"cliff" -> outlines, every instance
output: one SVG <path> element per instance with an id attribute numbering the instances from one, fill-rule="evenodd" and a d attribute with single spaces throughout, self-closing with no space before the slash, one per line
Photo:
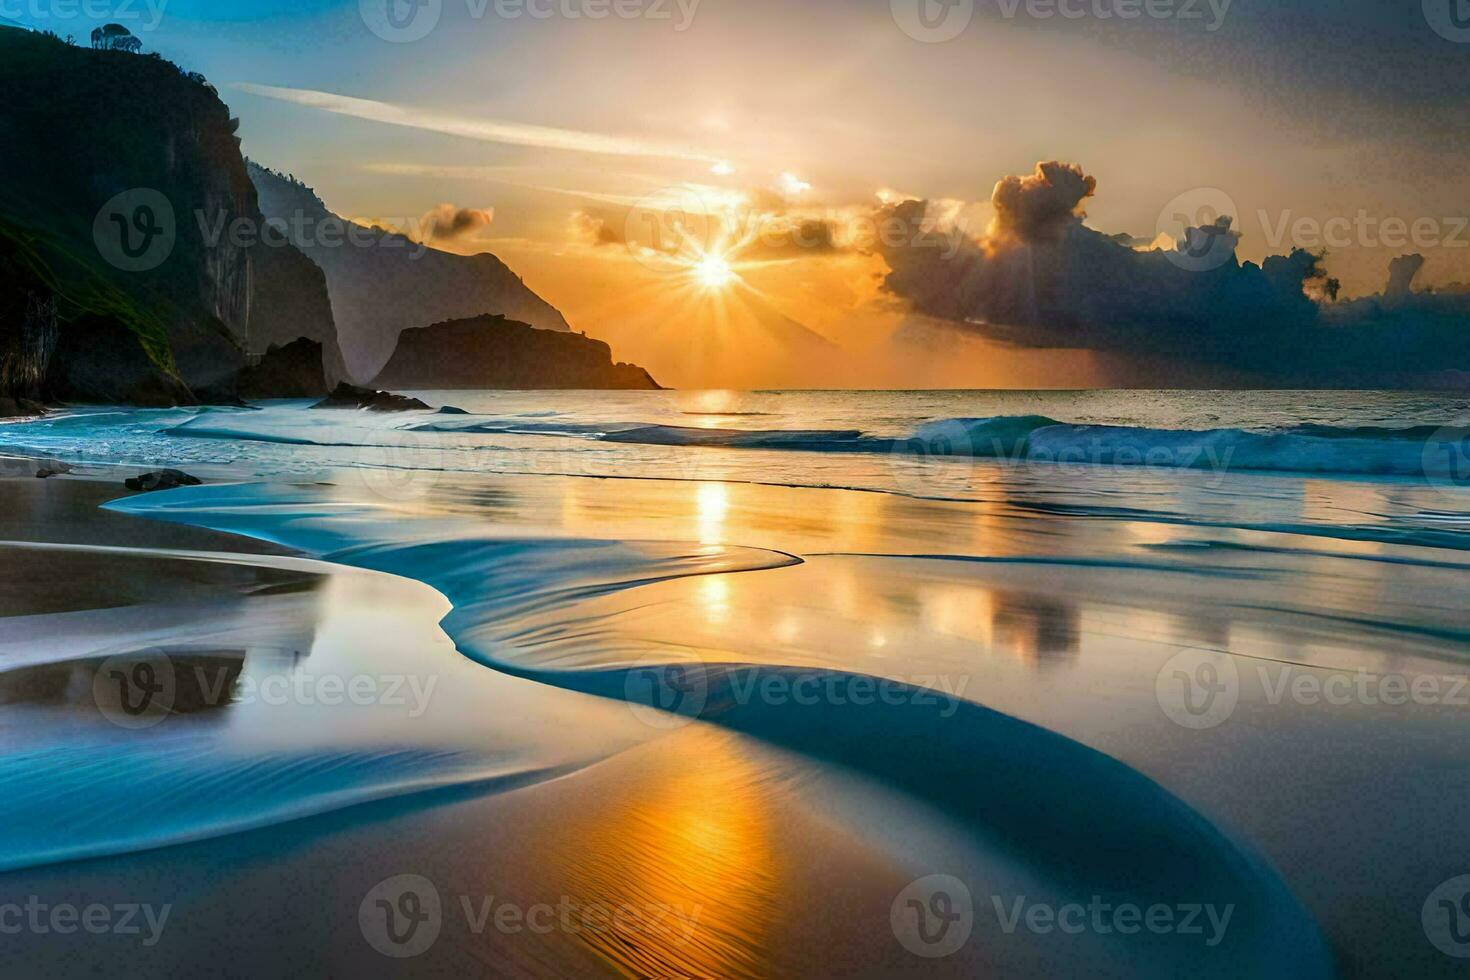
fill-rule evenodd
<path id="1" fill-rule="evenodd" d="M 398 389 L 615 389 L 656 390 L 660 387 L 641 366 L 613 362 L 610 345 L 573 332 L 543 330 L 500 316 L 486 315 L 402 331 L 396 351 L 372 385 Z"/>
<path id="2" fill-rule="evenodd" d="M 356 224 L 334 215 L 306 184 L 251 163 L 248 171 L 259 193 L 260 206 L 267 217 L 286 223 L 292 242 L 324 270 L 348 373 L 362 382 L 377 375 L 395 351 L 400 332 L 430 322 L 498 313 L 541 329 L 567 332 L 571 329 L 561 314 L 533 291 L 497 257 L 488 253 L 464 256 L 435 249 L 393 233 Z"/>
<path id="3" fill-rule="evenodd" d="M 330 303 L 321 272 L 291 246 L 234 235 L 226 229 L 259 229 L 264 221 L 235 136 L 236 122 L 209 83 L 155 56 L 83 49 L 34 32 L 2 31 L 0 40 L 0 297 L 0 357 L 17 366 L 0 372 L 0 384 L 31 388 L 51 398 L 157 404 L 233 398 L 246 353 L 304 336 L 323 343 L 328 373 L 342 373 Z M 21 305 L 44 311 L 40 320 L 14 314 Z"/>
<path id="4" fill-rule="evenodd" d="M 244 398 L 298 398 L 321 397 L 330 390 L 324 375 L 322 344 L 305 338 L 301 338 L 282 346 L 271 346 L 258 363 L 246 368 L 239 377 L 239 395 Z"/>

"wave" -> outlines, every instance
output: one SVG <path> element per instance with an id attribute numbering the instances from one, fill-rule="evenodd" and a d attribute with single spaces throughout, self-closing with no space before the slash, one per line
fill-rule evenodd
<path id="1" fill-rule="evenodd" d="M 913 451 L 936 456 L 998 457 L 1037 462 L 1154 466 L 1163 468 L 1444 477 L 1457 481 L 1470 476 L 1461 441 L 1470 435 L 1470 430 L 1451 427 L 1419 426 L 1408 427 L 1303 425 L 1268 431 L 1237 429 L 1180 430 L 1144 427 L 1064 423 L 1041 416 L 941 420 L 920 427 L 907 442 Z"/>
<path id="2" fill-rule="evenodd" d="M 891 454 L 929 458 L 964 458 L 1052 463 L 1324 474 L 1443 477 L 1455 481 L 1470 481 L 1470 459 L 1464 447 L 1470 428 L 1421 425 L 1408 427 L 1301 425 L 1261 431 L 1233 428 L 1193 430 L 1062 422 L 1044 415 L 938 419 L 924 424 L 905 436 L 878 436 L 856 429 L 760 429 L 708 428 L 631 422 L 587 423 L 561 422 L 529 423 L 517 420 L 473 418 L 460 422 L 430 422 L 412 426 L 413 431 L 575 436 L 618 444 L 845 453 Z"/>
<path id="3" fill-rule="evenodd" d="M 1470 537 L 1462 530 L 1444 530 L 1415 526 L 1320 523 L 1286 521 L 1218 520 L 1184 513 L 1118 506 L 1068 504 L 1018 498 L 1010 503 L 1016 510 L 1064 518 L 1135 522 L 1199 528 L 1213 528 L 1315 537 L 1401 546 L 1437 548 L 1465 551 L 1470 549 Z"/>
<path id="4" fill-rule="evenodd" d="M 511 434 L 586 437 L 610 443 L 669 446 L 696 446 L 739 448 L 771 448 L 825 450 L 847 449 L 854 451 L 887 446 L 890 441 L 866 439 L 861 430 L 811 430 L 797 429 L 755 430 L 675 426 L 634 422 L 584 423 L 568 422 L 523 422 L 513 418 L 457 422 L 427 422 L 412 426 L 410 431 L 467 434 Z"/>
<path id="5" fill-rule="evenodd" d="M 795 449 L 816 450 L 863 450 L 870 441 L 859 430 L 745 430 L 652 425 L 607 433 L 603 440 L 609 442 L 677 446 L 713 446 L 729 448 Z"/>
<path id="6" fill-rule="evenodd" d="M 0 758 L 0 791 L 7 799 L 7 829 L 0 841 L 0 871 L 134 852 L 224 836 L 349 808 L 454 787 L 511 788 L 563 775 L 568 770 L 523 768 L 464 752 L 387 748 L 376 751 L 251 754 L 233 752 L 193 737 L 144 739 L 126 744 L 72 742 L 65 745 L 12 750 Z"/>
<path id="7" fill-rule="evenodd" d="M 281 433 L 262 433 L 228 427 L 208 427 L 185 424 L 161 431 L 164 436 L 269 443 L 287 445 L 328 447 L 332 446 L 357 445 L 353 443 L 332 443 Z"/>

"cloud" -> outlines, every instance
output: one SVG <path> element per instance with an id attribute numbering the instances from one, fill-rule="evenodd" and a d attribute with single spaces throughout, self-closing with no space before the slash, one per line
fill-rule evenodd
<path id="1" fill-rule="evenodd" d="M 995 215 L 990 232 L 992 238 L 1028 243 L 1056 240 L 1070 224 L 1080 220 L 1080 203 L 1095 192 L 1096 180 L 1084 174 L 1081 167 L 1056 161 L 1039 162 L 1033 174 L 1023 177 L 1007 176 L 996 184 L 992 196 Z"/>
<path id="2" fill-rule="evenodd" d="M 424 240 L 429 241 L 433 240 L 446 241 L 462 238 L 489 226 L 494 220 L 494 209 L 460 208 L 445 202 L 426 213 L 421 219 Z"/>
<path id="3" fill-rule="evenodd" d="M 480 141 L 593 154 L 685 160 L 712 163 L 719 159 L 693 148 L 629 138 L 510 122 L 454 116 L 327 92 L 248 83 L 234 83 L 229 87 L 243 92 L 354 118 L 390 125 L 441 133 Z"/>
<path id="4" fill-rule="evenodd" d="M 838 244 L 839 230 L 835 221 L 824 217 L 804 217 L 797 215 L 769 215 L 755 214 L 750 221 L 738 251 L 740 258 L 747 260 L 777 260 L 830 255 L 851 247 Z"/>
<path id="5" fill-rule="evenodd" d="M 613 227 L 604 216 L 583 210 L 572 214 L 572 226 L 575 237 L 586 243 L 594 246 L 627 244 L 624 235 Z"/>
<path id="6" fill-rule="evenodd" d="M 1406 385 L 1449 369 L 1470 369 L 1470 294 L 1409 292 L 1416 265 L 1412 259 L 1395 260 L 1387 296 L 1337 303 L 1337 283 L 1322 270 L 1322 256 L 1302 250 L 1266 258 L 1261 264 L 1238 261 L 1231 217 L 1187 231 L 1182 243 L 1140 250 L 1131 238 L 1107 235 L 1085 226 L 1079 205 L 1096 191 L 1096 182 L 1074 164 L 1040 163 L 1033 175 L 1000 180 L 991 201 L 996 213 L 985 240 L 964 239 L 949 256 L 915 238 L 902 244 L 881 242 L 879 250 L 890 268 L 884 286 L 917 313 L 953 321 L 984 337 L 1030 348 L 1075 348 L 1139 359 L 1159 357 L 1309 385 Z M 911 199 L 880 210 L 884 218 L 917 228 L 933 217 L 930 203 Z"/>
<path id="7" fill-rule="evenodd" d="M 1424 256 L 1417 254 L 1398 256 L 1389 263 L 1389 279 L 1383 294 L 1386 301 L 1399 301 L 1407 299 L 1411 293 L 1412 282 L 1426 262 Z"/>

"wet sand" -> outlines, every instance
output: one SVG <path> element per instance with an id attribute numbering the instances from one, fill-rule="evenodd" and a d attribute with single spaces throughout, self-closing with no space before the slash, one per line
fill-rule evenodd
<path id="1" fill-rule="evenodd" d="M 0 547 L 6 567 L 5 588 L 0 594 L 0 616 L 11 617 L 174 601 L 289 587 L 306 582 L 304 575 L 248 565 L 166 560 L 153 555 L 128 555 L 121 549 L 142 549 L 270 555 L 288 555 L 286 548 L 208 530 L 151 522 L 101 509 L 108 501 L 131 495 L 120 479 L 56 477 L 50 479 L 0 478 Z M 25 547 L 22 543 L 52 546 L 75 545 L 114 551 L 76 551 L 53 547 Z"/>

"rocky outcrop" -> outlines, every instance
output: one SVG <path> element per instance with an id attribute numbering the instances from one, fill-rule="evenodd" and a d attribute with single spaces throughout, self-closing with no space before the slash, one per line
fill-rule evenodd
<path id="1" fill-rule="evenodd" d="M 300 398 L 321 397 L 329 391 L 323 365 L 323 345 L 319 342 L 304 338 L 299 338 L 283 346 L 271 346 L 258 364 L 248 368 L 242 373 L 239 384 L 239 394 L 245 398 Z"/>
<path id="2" fill-rule="evenodd" d="M 191 475 L 176 469 L 164 469 L 146 473 L 134 478 L 127 478 L 124 482 L 125 488 L 137 492 L 150 492 L 175 489 L 180 487 L 201 485 L 202 481 Z"/>
<path id="3" fill-rule="evenodd" d="M 497 257 L 489 253 L 467 256 L 441 251 L 397 234 L 348 222 L 331 212 L 307 185 L 251 163 L 249 173 L 259 193 L 260 207 L 267 217 L 288 222 L 291 240 L 325 272 L 337 329 L 349 375 L 364 382 L 378 374 L 395 350 L 401 331 L 430 322 L 498 313 L 545 330 L 571 332 L 564 317 L 531 289 Z"/>
<path id="4" fill-rule="evenodd" d="M 403 331 L 396 351 L 373 383 L 384 387 L 414 389 L 470 388 L 485 389 L 613 389 L 656 390 L 660 387 L 646 370 L 635 365 L 614 362 L 610 345 L 575 333 L 542 330 L 501 316 L 484 316 L 455 320 Z"/>
<path id="5" fill-rule="evenodd" d="M 173 371 L 162 369 L 132 333 L 113 319 L 100 315 L 84 314 L 65 326 L 60 334 L 47 384 L 48 396 L 57 400 L 135 405 L 146 407 L 168 407 L 197 401 L 195 394 Z"/>
<path id="6" fill-rule="evenodd" d="M 315 409 L 348 409 L 389 412 L 420 410 L 429 410 L 430 406 L 418 399 L 389 392 L 358 387 L 343 381 L 324 400 L 311 407 Z"/>
<path id="7" fill-rule="evenodd" d="M 330 298 L 324 273 L 312 260 L 292 246 L 260 248 L 255 255 L 252 273 L 255 283 L 248 321 L 251 353 L 260 353 L 277 346 L 287 346 L 302 338 L 315 342 L 321 349 L 320 363 L 326 383 L 311 395 L 323 395 L 329 386 L 347 377 L 347 370 L 340 347 Z"/>
<path id="8" fill-rule="evenodd" d="M 44 405 L 31 399 L 0 396 L 0 419 L 36 417 L 47 413 Z"/>
<path id="9" fill-rule="evenodd" d="M 41 34 L 7 30 L 0 39 L 0 237 L 26 254 L 25 273 L 44 287 L 34 291 L 43 308 L 54 306 L 56 342 L 41 385 L 48 397 L 166 404 L 232 399 L 248 352 L 305 335 L 333 350 L 336 337 L 323 275 L 288 242 L 261 234 L 265 222 L 238 146 L 237 121 L 205 80 L 156 56 L 84 49 Z M 0 345 L 15 364 L 35 364 L 39 347 L 0 312 Z"/>
<path id="10" fill-rule="evenodd" d="M 17 401 L 34 401 L 42 397 L 48 369 L 56 348 L 58 333 L 57 303 L 50 287 L 28 268 L 17 243 L 0 236 L 0 400 L 9 404 L 0 404 L 0 415 L 28 414 L 18 407 Z"/>

